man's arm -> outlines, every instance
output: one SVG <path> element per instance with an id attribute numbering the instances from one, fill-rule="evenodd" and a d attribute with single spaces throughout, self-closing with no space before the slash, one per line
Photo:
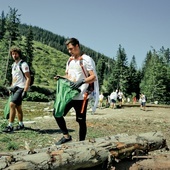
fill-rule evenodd
<path id="1" fill-rule="evenodd" d="M 30 72 L 25 72 L 24 74 L 26 79 L 25 88 L 24 86 L 24 91 L 28 91 L 30 85 L 31 79 Z"/>
<path id="2" fill-rule="evenodd" d="M 93 83 L 96 79 L 96 77 L 93 70 L 92 70 L 88 71 L 88 72 L 90 76 L 86 77 L 85 79 L 85 83 Z"/>

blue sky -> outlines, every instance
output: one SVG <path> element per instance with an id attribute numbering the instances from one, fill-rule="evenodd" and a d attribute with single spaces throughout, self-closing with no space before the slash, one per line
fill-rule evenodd
<path id="1" fill-rule="evenodd" d="M 29 25 L 37 26 L 50 31 L 54 33 L 66 37 L 75 37 L 79 39 L 80 43 L 94 50 L 112 58 L 116 56 L 119 44 L 124 48 L 129 62 L 131 61 L 133 54 L 136 58 L 137 66 L 141 67 L 147 52 L 153 48 L 158 51 L 163 46 L 166 48 L 170 48 L 170 0 L 71 0 L 73 1 L 67 0 L 0 0 L 0 12 L 4 11 L 6 15 L 9 11 L 9 6 L 18 10 L 18 14 L 21 14 L 20 21 Z"/>

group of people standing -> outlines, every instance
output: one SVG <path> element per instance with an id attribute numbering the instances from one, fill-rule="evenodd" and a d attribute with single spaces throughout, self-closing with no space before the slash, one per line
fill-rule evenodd
<path id="1" fill-rule="evenodd" d="M 59 145 L 72 140 L 72 138 L 68 131 L 65 119 L 64 118 L 72 107 L 75 109 L 76 115 L 76 120 L 79 125 L 79 141 L 85 140 L 87 131 L 86 120 L 86 116 L 88 101 L 88 96 L 84 105 L 84 95 L 87 90 L 90 83 L 97 81 L 97 76 L 94 69 L 94 62 L 91 57 L 87 55 L 82 53 L 79 42 L 76 38 L 69 38 L 65 44 L 70 55 L 72 59 L 67 61 L 66 66 L 66 73 L 64 77 L 71 82 L 70 89 L 79 89 L 79 94 L 74 97 L 70 102 L 66 104 L 65 108 L 64 108 L 62 116 L 58 117 L 54 116 L 57 123 L 63 135 L 61 139 L 54 144 Z M 10 103 L 9 123 L 7 127 L 2 131 L 7 133 L 11 132 L 15 130 L 23 130 L 24 128 L 23 118 L 22 103 L 23 99 L 26 97 L 30 84 L 31 80 L 29 67 L 27 63 L 25 62 L 22 63 L 21 70 L 20 68 L 20 64 L 22 61 L 22 56 L 21 49 L 17 47 L 11 47 L 10 54 L 14 61 L 12 68 L 12 83 L 10 89 L 9 87 L 9 92 L 13 94 Z M 14 121 L 16 114 L 18 118 L 18 124 L 16 128 L 13 127 Z M 57 80 L 61 76 L 57 76 L 53 77 Z M 81 111 L 83 106 L 83 112 Z"/>
<path id="2" fill-rule="evenodd" d="M 119 89 L 120 90 L 116 90 L 111 93 L 110 96 L 108 96 L 110 99 L 110 108 L 115 109 L 117 108 L 116 104 L 118 101 L 118 105 L 120 109 L 122 106 L 123 94 L 121 90 Z"/>
<path id="3" fill-rule="evenodd" d="M 101 91 L 101 94 L 99 96 L 99 108 L 101 109 L 103 107 L 104 103 L 104 97 L 106 100 L 106 105 L 105 103 L 106 108 L 108 106 L 112 109 L 116 109 L 117 107 L 121 108 L 124 100 L 124 96 L 122 91 L 120 90 L 116 90 L 114 91 L 109 95 L 108 96 L 106 99 Z M 139 100 L 140 105 L 140 109 L 146 111 L 146 104 L 147 98 L 145 94 L 144 93 L 140 93 Z M 136 102 L 136 95 L 133 99 L 133 104 L 137 103 Z M 126 101 L 129 102 L 131 101 Z"/>
<path id="4" fill-rule="evenodd" d="M 120 89 L 118 90 L 113 91 L 107 98 L 106 101 L 106 105 L 108 105 L 111 107 L 109 108 L 115 109 L 117 108 L 116 104 L 118 101 L 118 107 L 121 108 L 122 106 L 123 98 L 123 94 L 121 90 Z M 103 93 L 101 91 L 101 94 L 99 96 L 99 108 L 102 108 L 103 107 L 104 97 Z"/>
<path id="5" fill-rule="evenodd" d="M 84 105 L 84 95 L 88 88 L 89 84 L 95 82 L 97 78 L 94 67 L 94 62 L 91 57 L 81 52 L 80 47 L 79 41 L 75 38 L 71 38 L 66 41 L 66 46 L 69 53 L 72 59 L 67 61 L 66 66 L 66 74 L 67 75 L 63 76 L 71 82 L 70 88 L 75 89 L 79 89 L 80 93 L 73 98 L 70 102 L 66 104 L 65 108 L 64 108 L 62 116 L 58 117 L 54 117 L 63 135 L 61 139 L 54 144 L 59 145 L 72 140 L 72 138 L 68 130 L 64 116 L 66 116 L 70 109 L 73 107 L 76 113 L 76 120 L 79 125 L 79 141 L 85 140 L 87 131 L 86 120 L 86 116 L 88 101 L 88 97 Z M 15 130 L 23 130 L 24 128 L 23 118 L 22 103 L 23 100 L 26 96 L 30 85 L 31 79 L 29 67 L 27 63 L 22 61 L 22 57 L 21 48 L 15 47 L 10 49 L 10 54 L 14 61 L 12 68 L 12 83 L 8 93 L 12 93 L 12 97 L 10 103 L 10 107 L 9 122 L 7 126 L 3 131 L 7 133 L 11 132 Z M 123 92 L 119 89 L 114 91 L 108 96 L 107 103 L 110 104 L 110 108 L 114 109 L 116 108 L 116 104 L 118 101 L 118 106 L 122 108 Z M 145 110 L 146 97 L 142 93 L 141 98 L 141 109 Z M 104 96 L 102 92 L 99 96 L 99 108 L 103 107 Z M 15 129 L 13 126 L 14 121 L 16 114 L 18 118 L 18 124 Z M 53 77 L 57 80 L 60 76 Z M 83 106 L 83 112 L 81 111 Z M 22 62 L 22 65 L 19 64 Z"/>

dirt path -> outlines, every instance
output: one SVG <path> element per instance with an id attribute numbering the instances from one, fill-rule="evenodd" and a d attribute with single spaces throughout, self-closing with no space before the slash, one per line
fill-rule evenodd
<path id="1" fill-rule="evenodd" d="M 145 111 L 141 111 L 139 107 L 131 107 L 127 106 L 129 107 L 124 107 L 120 109 L 111 109 L 109 108 L 97 109 L 95 114 L 93 116 L 89 110 L 87 116 L 87 135 L 86 139 L 90 139 L 99 137 L 110 136 L 125 133 L 129 135 L 136 135 L 142 133 L 153 131 L 161 131 L 164 135 L 167 142 L 168 146 L 170 146 L 170 108 L 156 107 L 147 107 Z M 34 107 L 31 107 L 31 104 L 27 103 L 24 106 L 24 111 L 27 107 L 27 112 L 25 112 L 25 121 L 29 124 L 25 124 L 26 127 L 30 127 L 29 131 L 34 130 L 35 132 L 39 132 L 37 135 L 36 141 L 42 141 L 42 139 L 48 139 L 49 143 L 45 143 L 47 144 L 40 147 L 47 147 L 53 145 L 55 141 L 59 140 L 62 136 L 62 135 L 57 125 L 53 116 L 52 117 L 52 112 L 46 111 L 43 109 L 49 107 L 49 105 L 44 103 L 40 103 Z M 75 117 L 73 113 L 69 113 L 66 117 L 67 126 L 71 135 L 72 135 L 73 141 L 77 141 L 78 137 L 79 129 L 78 124 L 75 120 Z M 168 164 L 170 161 L 170 152 L 163 150 L 159 150 L 151 153 L 152 156 L 157 156 L 160 158 L 154 160 L 159 160 L 159 165 L 163 167 L 170 167 Z M 116 170 L 130 169 L 134 162 L 124 160 L 126 161 L 115 164 Z M 148 160 L 141 165 L 141 167 L 146 167 L 146 169 L 150 169 L 154 170 L 154 168 L 151 168 L 151 162 Z M 137 170 L 139 166 L 139 162 L 138 165 L 134 165 L 132 170 Z M 35 148 L 39 147 L 38 142 L 36 142 Z M 38 113 L 38 117 L 33 116 L 34 113 Z M 39 109 L 38 111 L 35 109 Z M 155 164 L 153 161 L 153 165 Z"/>
<path id="2" fill-rule="evenodd" d="M 115 135 L 121 133 L 125 133 L 129 135 L 134 135 L 151 131 L 160 131 L 164 134 L 168 144 L 170 144 L 170 132 L 169 134 L 170 126 L 170 108 L 163 108 L 149 107 L 144 111 L 139 109 L 141 108 L 137 107 L 123 107 L 125 108 L 117 109 L 105 108 L 101 109 L 97 109 L 95 114 L 93 116 L 90 111 L 88 112 L 87 117 L 87 139 L 89 138 L 93 138 L 105 136 L 110 135 Z M 70 133 L 75 141 L 78 140 L 78 124 L 75 120 L 74 112 L 70 114 L 73 116 L 67 115 L 69 116 L 66 116 L 67 127 L 70 129 Z M 46 119 L 37 119 L 36 117 L 36 121 L 39 123 L 35 125 L 41 129 L 47 128 L 49 129 L 53 129 L 58 128 L 58 127 L 53 117 L 50 114 L 50 117 Z M 59 131 L 59 133 L 59 134 L 55 136 L 57 141 L 61 136 Z M 46 123 L 50 120 L 50 124 Z M 44 124 L 46 125 L 44 128 Z"/>
<path id="3" fill-rule="evenodd" d="M 145 112 L 138 107 L 125 107 L 120 109 L 111 109 L 109 108 L 97 109 L 93 116 L 89 110 L 87 117 L 87 135 L 86 139 L 88 139 L 105 136 L 114 135 L 122 133 L 125 133 L 129 135 L 136 135 L 142 133 L 153 131 L 161 131 L 164 135 L 169 147 L 170 143 L 170 108 L 147 107 Z M 166 167 L 170 167 L 169 163 L 170 161 L 170 155 L 169 151 L 162 150 L 158 150 L 151 153 L 150 155 L 155 156 L 155 160 L 159 163 L 159 166 L 154 162 L 150 160 L 141 161 L 140 163 L 134 164 L 134 162 L 128 160 L 123 162 L 121 162 L 115 165 L 116 170 L 122 170 L 127 169 L 136 170 L 142 167 L 144 169 L 150 168 L 153 170 L 158 168 L 163 169 Z M 78 131 L 79 127 L 75 120 L 75 117 L 73 113 L 70 114 L 73 116 L 66 116 L 67 127 L 69 128 L 69 132 L 72 136 L 74 142 L 78 140 Z M 51 117 L 48 119 L 40 119 L 39 124 L 40 128 L 43 128 L 44 124 L 49 126 L 45 128 L 51 129 L 58 128 L 55 121 L 53 117 Z M 61 138 L 62 134 L 58 131 L 58 135 L 55 135 L 55 139 L 57 140 Z M 50 124 L 46 124 L 50 120 Z"/>

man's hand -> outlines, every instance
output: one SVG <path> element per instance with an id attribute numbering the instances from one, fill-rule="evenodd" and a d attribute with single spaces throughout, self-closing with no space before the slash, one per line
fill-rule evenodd
<path id="1" fill-rule="evenodd" d="M 57 80 L 59 79 L 59 76 L 57 75 L 53 78 Z"/>
<path id="2" fill-rule="evenodd" d="M 25 91 L 23 91 L 22 94 L 22 99 L 23 99 L 27 96 L 27 92 Z"/>
<path id="3" fill-rule="evenodd" d="M 81 79 L 83 80 L 79 80 L 75 82 L 73 82 L 71 83 L 71 87 L 72 89 L 76 89 L 80 87 L 81 85 L 85 83 L 85 79 Z"/>

